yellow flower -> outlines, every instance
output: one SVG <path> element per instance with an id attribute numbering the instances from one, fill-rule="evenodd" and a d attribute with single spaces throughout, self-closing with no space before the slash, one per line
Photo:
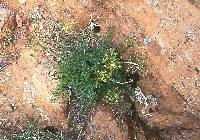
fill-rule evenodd
<path id="1" fill-rule="evenodd" d="M 75 23 L 72 21 L 61 21 L 59 24 L 62 30 L 67 33 L 68 32 L 70 32 L 72 28 Z"/>

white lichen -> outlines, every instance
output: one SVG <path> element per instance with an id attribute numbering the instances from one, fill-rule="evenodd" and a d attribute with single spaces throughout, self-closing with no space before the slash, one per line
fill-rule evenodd
<path id="1" fill-rule="evenodd" d="M 146 111 L 149 105 L 151 105 L 154 109 L 156 108 L 158 104 L 157 103 L 157 98 L 152 95 L 145 96 L 144 94 L 138 86 L 135 90 L 135 97 L 136 101 L 140 103 L 143 107 L 142 108 L 141 113 L 145 115 L 150 115 L 149 113 L 145 113 L 148 111 Z"/>
<path id="2" fill-rule="evenodd" d="M 32 96 L 36 96 L 37 94 L 35 89 L 34 86 L 32 86 L 29 82 L 25 81 L 24 84 L 24 92 L 27 93 L 31 93 Z"/>

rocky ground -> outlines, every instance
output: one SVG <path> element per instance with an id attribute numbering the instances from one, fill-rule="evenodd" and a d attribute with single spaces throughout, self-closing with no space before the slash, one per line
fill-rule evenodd
<path id="1" fill-rule="evenodd" d="M 114 34 L 113 43 L 122 45 L 127 37 L 135 36 L 139 44 L 135 51 L 145 56 L 148 66 L 146 74 L 142 76 L 139 82 L 140 91 L 146 96 L 142 98 L 142 102 L 138 102 L 136 105 L 137 114 L 135 119 L 142 127 L 139 139 L 174 139 L 197 140 L 200 135 L 200 40 L 200 2 L 196 0 L 97 0 L 1 0 L 0 9 L 0 36 L 1 40 L 0 53 L 0 129 L 5 130 L 19 130 L 25 126 L 27 121 L 34 119 L 39 121 L 40 127 L 51 126 L 62 129 L 66 129 L 65 107 L 62 99 L 54 103 L 50 101 L 52 97 L 52 92 L 56 85 L 56 81 L 51 79 L 54 71 L 54 67 L 52 59 L 39 47 L 34 46 L 30 47 L 26 47 L 27 41 L 27 35 L 36 30 L 34 25 L 29 19 L 35 15 L 40 16 L 40 12 L 44 18 L 38 24 L 42 32 L 43 28 L 51 19 L 58 20 L 71 20 L 75 26 L 73 30 L 79 30 L 87 25 L 89 21 L 91 11 L 95 17 L 100 16 L 98 21 L 101 26 L 101 30 L 100 34 L 104 35 L 106 31 L 107 27 L 112 27 Z M 131 139 L 128 130 L 128 126 L 124 126 L 126 131 L 122 132 L 113 119 L 110 110 L 101 107 L 96 110 L 92 124 L 93 124 L 94 135 L 100 139 L 108 139 L 112 140 Z M 146 97 L 152 97 L 156 100 L 155 104 L 151 104 Z M 12 40 L 16 40 L 7 47 L 7 43 L 12 42 Z M 129 49 L 127 53 L 132 53 Z M 10 29 L 6 32 L 4 29 Z M 40 39 L 39 43 L 43 42 Z"/>

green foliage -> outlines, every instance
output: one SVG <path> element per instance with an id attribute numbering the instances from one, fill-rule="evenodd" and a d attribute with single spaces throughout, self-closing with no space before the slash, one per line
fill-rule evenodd
<path id="1" fill-rule="evenodd" d="M 95 45 L 93 47 L 89 47 L 90 43 L 89 35 L 86 33 L 79 33 L 75 38 L 73 42 L 63 45 L 63 52 L 61 56 L 62 62 L 58 67 L 57 78 L 59 81 L 58 87 L 54 95 L 56 96 L 63 95 L 68 98 L 70 94 L 74 94 L 78 98 L 80 99 L 84 111 L 89 107 L 101 102 L 121 107 L 126 101 L 123 99 L 124 95 L 133 94 L 134 92 L 134 88 L 132 85 L 131 79 L 126 77 L 131 74 L 136 73 L 138 70 L 135 65 L 130 66 L 123 62 L 121 55 L 117 48 L 105 42 L 101 39 L 95 38 L 96 42 L 99 46 Z M 134 72 L 130 70 L 134 70 Z"/>
<path id="2" fill-rule="evenodd" d="M 72 21 L 60 21 L 58 24 L 58 26 L 61 30 L 62 31 L 66 33 L 67 33 L 71 31 L 72 27 L 75 23 Z"/>
<path id="3" fill-rule="evenodd" d="M 128 45 L 132 47 L 134 47 L 136 42 L 136 37 L 132 36 L 128 38 Z"/>
<path id="4" fill-rule="evenodd" d="M 106 36 L 107 41 L 111 42 L 112 41 L 113 33 L 112 27 L 108 27 L 107 30 L 107 38 Z"/>
<path id="5" fill-rule="evenodd" d="M 2 37 L 3 47 L 7 47 L 8 46 L 12 43 L 13 43 L 15 38 L 14 33 L 12 30 L 5 28 L 7 29 L 3 29 L 2 32 L 3 33 Z"/>
<path id="6" fill-rule="evenodd" d="M 27 128 L 22 131 L 22 132 L 14 134 L 10 139 L 15 140 L 60 140 L 64 139 L 64 138 L 63 134 L 59 132 L 60 133 L 54 134 L 49 131 L 46 131 L 38 129 L 37 126 L 37 121 L 33 121 L 29 123 Z"/>
<path id="7" fill-rule="evenodd" d="M 45 43 L 45 39 L 47 38 L 43 37 L 45 36 L 40 33 L 36 32 L 31 32 L 33 33 L 29 33 L 27 36 L 27 38 L 29 42 L 27 45 L 28 47 L 33 48 L 35 49 L 40 47 Z"/>
<path id="8" fill-rule="evenodd" d="M 139 65 L 138 66 L 139 72 L 137 69 L 133 70 L 132 68 L 131 70 L 127 69 L 131 72 L 130 73 L 134 74 L 132 73 L 134 72 L 135 73 L 136 70 L 140 75 L 141 77 L 144 73 L 145 75 L 145 71 L 147 67 L 147 66 L 145 62 L 145 56 L 142 54 L 138 52 L 131 52 L 130 56 L 129 57 L 128 61 L 130 61 Z"/>

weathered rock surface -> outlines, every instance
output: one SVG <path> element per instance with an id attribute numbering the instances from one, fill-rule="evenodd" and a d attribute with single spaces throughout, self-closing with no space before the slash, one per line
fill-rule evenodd
<path id="1" fill-rule="evenodd" d="M 5 29 L 14 30 L 16 26 L 16 20 L 15 16 L 16 16 L 14 11 L 13 11 L 8 8 L 4 4 L 0 4 L 0 28 L 1 30 Z"/>
<path id="2" fill-rule="evenodd" d="M 129 36 L 134 35 L 138 37 L 141 42 L 145 42 L 145 46 L 138 49 L 146 55 L 148 64 L 149 66 L 147 75 L 140 81 L 139 85 L 143 92 L 146 96 L 151 95 L 155 96 L 158 104 L 156 110 L 149 109 L 144 113 L 140 113 L 141 118 L 146 121 L 148 125 L 152 128 L 164 139 L 190 139 L 194 140 L 199 138 L 200 134 L 200 52 L 200 19 L 199 0 L 181 0 L 125 0 L 100 0 L 86 1 L 66 0 L 62 2 L 64 0 L 55 0 L 46 3 L 56 18 L 62 18 L 66 17 L 75 19 L 81 26 L 85 26 L 87 24 L 89 17 L 89 12 L 93 11 L 95 17 L 96 16 L 100 15 L 100 19 L 99 21 L 102 28 L 101 34 L 105 33 L 107 27 L 111 26 L 113 29 L 115 38 L 114 38 L 113 42 L 118 43 L 122 43 L 124 40 L 123 36 Z M 35 5 L 44 4 L 42 0 L 41 1 L 29 0 L 24 7 L 25 10 L 30 9 Z M 6 3 L 16 8 L 20 7 L 15 0 L 7 0 Z"/>
<path id="3" fill-rule="evenodd" d="M 199 9 L 186 0 L 165 1 L 163 0 L 146 0 L 138 1 L 134 0 L 126 1 L 108 1 L 93 1 L 93 5 L 91 7 L 97 15 L 101 16 L 100 22 L 103 27 L 112 26 L 114 27 L 115 38 L 115 42 L 123 42 L 123 36 L 134 35 L 144 39 L 147 37 L 152 39 L 144 47 L 139 49 L 146 54 L 147 60 L 149 67 L 147 76 L 142 79 L 140 86 L 144 94 L 149 95 L 154 95 L 157 99 L 158 104 L 157 111 L 152 113 L 151 109 L 145 114 L 141 114 L 151 127 L 160 128 L 160 135 L 166 131 L 170 132 L 171 136 L 168 136 L 169 139 L 174 139 L 179 137 L 182 139 L 195 139 L 197 135 L 200 135 L 200 113 L 200 90 L 199 86 L 200 44 L 200 23 L 199 25 L 200 17 L 200 13 Z M 195 133 L 189 133 L 189 131 L 195 131 Z M 185 133 L 188 131 L 187 136 Z"/>
<path id="4" fill-rule="evenodd" d="M 38 121 L 40 126 L 44 127 L 45 126 L 53 126 L 63 128 L 66 126 L 65 118 L 64 113 L 62 109 L 63 107 L 61 102 L 55 103 L 51 102 L 52 95 L 51 91 L 55 88 L 57 82 L 51 79 L 48 74 L 53 68 L 46 58 L 39 52 L 35 52 L 34 50 L 26 49 L 20 49 L 20 58 L 16 61 L 12 61 L 12 64 L 2 71 L 0 71 L 0 129 L 6 125 L 8 130 L 15 128 L 18 129 L 27 125 L 27 121 L 31 121 L 33 118 Z M 21 47 L 19 42 L 16 47 Z M 5 124 L 11 124 L 8 126 Z"/>
<path id="5" fill-rule="evenodd" d="M 1 49 L 1 48 L 9 45 L 13 42 L 14 36 L 13 36 L 16 26 L 16 16 L 15 12 L 11 10 L 5 5 L 0 3 L 0 48 L 1 46 L 0 51 Z"/>

